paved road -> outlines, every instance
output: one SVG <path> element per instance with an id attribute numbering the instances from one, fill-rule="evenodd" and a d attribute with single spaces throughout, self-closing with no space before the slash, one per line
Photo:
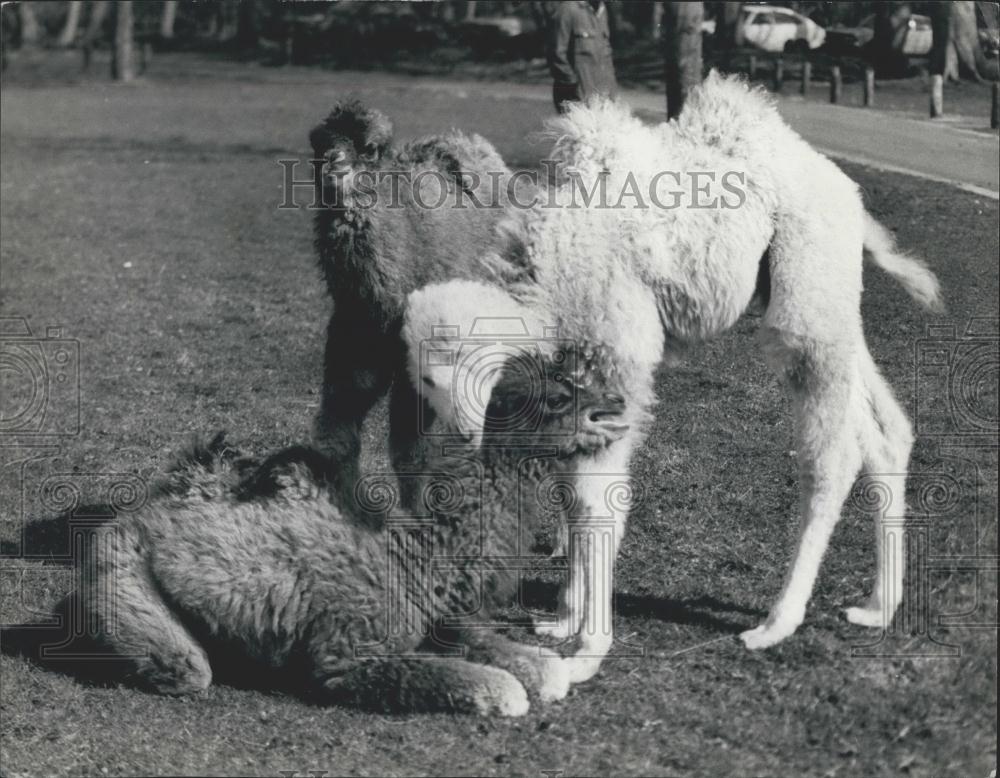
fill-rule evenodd
<path id="1" fill-rule="evenodd" d="M 787 122 L 815 146 L 831 156 L 934 179 L 957 183 L 968 189 L 984 189 L 996 198 L 1000 189 L 1000 141 L 997 136 L 974 132 L 927 120 L 917 120 L 887 112 L 813 103 L 795 99 L 782 99 L 778 107 Z"/>
<path id="2" fill-rule="evenodd" d="M 1000 139 L 995 135 L 976 132 L 929 120 L 918 120 L 890 112 L 808 102 L 798 98 L 779 98 L 778 107 L 783 117 L 794 129 L 819 150 L 832 157 L 958 185 L 965 189 L 996 198 L 1000 196 Z M 623 95 L 636 109 L 659 116 L 664 112 L 664 97 L 654 93 L 629 90 Z"/>
<path id="3" fill-rule="evenodd" d="M 996 135 L 976 132 L 935 121 L 914 119 L 891 112 L 807 102 L 795 97 L 779 99 L 779 110 L 792 127 L 817 148 L 832 157 L 949 183 L 995 199 L 1000 198 L 1000 141 Z M 490 93 L 500 98 L 517 98 L 551 101 L 550 87 L 542 85 L 504 84 L 478 81 L 467 83 L 424 78 L 412 80 L 411 88 L 454 91 L 466 90 L 474 94 Z M 664 96 L 649 91 L 625 90 L 622 95 L 636 109 L 649 116 L 662 117 L 664 109 Z M 399 79 L 398 75 L 381 78 Z"/>

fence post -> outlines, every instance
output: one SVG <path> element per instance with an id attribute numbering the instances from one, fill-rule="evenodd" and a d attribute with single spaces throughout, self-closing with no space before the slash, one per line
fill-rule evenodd
<path id="1" fill-rule="evenodd" d="M 930 83 L 930 114 L 931 118 L 936 118 L 943 115 L 943 75 L 936 74 L 931 76 Z"/>
<path id="2" fill-rule="evenodd" d="M 754 79 L 756 75 L 757 65 L 757 60 L 756 55 L 752 54 L 749 57 L 748 75 L 750 80 Z"/>
<path id="3" fill-rule="evenodd" d="M 994 81 L 992 85 L 991 123 L 991 128 L 994 129 L 1000 128 L 1000 81 Z"/>
<path id="4" fill-rule="evenodd" d="M 783 68 L 783 58 L 780 56 L 775 59 L 773 76 L 774 76 L 773 88 L 775 92 L 780 92 L 782 88 L 784 75 Z"/>
<path id="5" fill-rule="evenodd" d="M 840 100 L 842 88 L 842 80 L 841 71 L 839 65 L 835 65 L 831 67 L 830 80 L 830 103 L 837 104 Z"/>
<path id="6" fill-rule="evenodd" d="M 870 107 L 874 105 L 875 99 L 875 71 L 871 66 L 865 68 L 864 81 L 864 86 L 863 103 L 865 107 Z"/>
<path id="7" fill-rule="evenodd" d="M 803 58 L 802 67 L 801 86 L 800 91 L 803 96 L 807 95 L 810 87 L 811 75 L 811 62 L 807 59 Z"/>

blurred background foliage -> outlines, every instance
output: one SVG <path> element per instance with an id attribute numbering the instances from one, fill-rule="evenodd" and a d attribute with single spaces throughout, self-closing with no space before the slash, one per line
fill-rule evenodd
<path id="1" fill-rule="evenodd" d="M 140 49 L 220 51 L 276 64 L 327 64 L 338 67 L 374 68 L 409 57 L 446 67 L 466 62 L 537 61 L 545 57 L 544 30 L 553 2 L 503 2 L 492 0 L 444 0 L 440 2 L 280 2 L 276 0 L 207 0 L 203 2 L 152 1 L 132 3 L 132 35 Z M 68 2 L 20 2 L 3 5 L 3 57 L 20 48 L 113 47 L 120 3 L 103 0 L 72 0 Z M 904 24 L 911 14 L 933 15 L 942 5 L 936 2 L 804 2 L 772 3 L 798 12 L 825 28 L 875 25 L 875 38 L 853 54 L 879 63 L 882 70 L 904 71 L 915 63 L 891 56 L 892 34 L 879 34 L 879 25 Z M 608 4 L 615 54 L 624 63 L 662 60 L 660 42 L 662 3 L 612 0 Z M 733 45 L 731 31 L 743 3 L 704 2 L 704 17 L 710 24 L 705 36 L 705 60 L 708 67 Z M 976 18 L 983 44 L 988 51 L 996 37 L 996 2 L 976 2 Z M 843 51 L 829 51 L 830 55 L 845 56 Z"/>

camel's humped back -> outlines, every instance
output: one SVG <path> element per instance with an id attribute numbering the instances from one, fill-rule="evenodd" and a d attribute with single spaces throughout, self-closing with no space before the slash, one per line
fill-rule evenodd
<path id="1" fill-rule="evenodd" d="M 796 136 L 781 119 L 771 99 L 762 89 L 752 88 L 738 76 L 722 76 L 713 70 L 701 85 L 690 93 L 680 116 L 676 121 L 650 126 L 639 120 L 624 102 L 598 98 L 587 103 L 570 104 L 567 114 L 545 122 L 547 134 L 554 142 L 551 157 L 567 169 L 576 169 L 585 175 L 607 169 L 613 175 L 622 170 L 647 171 L 676 168 L 681 163 L 699 161 L 688 156 L 692 144 L 716 157 L 732 157 L 740 159 L 759 155 L 761 149 L 772 149 Z"/>

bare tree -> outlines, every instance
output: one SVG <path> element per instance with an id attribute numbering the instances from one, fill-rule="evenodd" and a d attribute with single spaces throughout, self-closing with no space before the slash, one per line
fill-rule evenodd
<path id="1" fill-rule="evenodd" d="M 88 23 L 84 38 L 86 45 L 92 46 L 101 36 L 103 29 L 104 22 L 110 9 L 110 3 L 106 0 L 96 0 L 91 5 Z"/>
<path id="2" fill-rule="evenodd" d="M 650 25 L 648 33 L 648 37 L 653 40 L 659 40 L 662 36 L 663 2 L 651 2 L 650 21 Z"/>
<path id="3" fill-rule="evenodd" d="M 177 0 L 165 0 L 160 21 L 160 38 L 167 40 L 173 39 L 174 35 L 174 26 L 176 18 L 178 6 Z"/>
<path id="4" fill-rule="evenodd" d="M 57 42 L 59 46 L 64 47 L 71 46 L 74 42 L 77 35 L 83 7 L 83 0 L 71 0 L 67 4 L 67 16 Z"/>
<path id="5" fill-rule="evenodd" d="M 964 74 L 978 81 L 984 81 L 984 76 L 991 75 L 995 78 L 996 65 L 990 63 L 983 53 L 979 39 L 976 19 L 975 2 L 971 0 L 959 0 L 952 3 L 950 33 L 948 38 L 944 74 L 946 79 L 956 81 Z"/>
<path id="6" fill-rule="evenodd" d="M 220 42 L 228 42 L 233 40 L 238 34 L 239 14 L 238 7 L 238 3 L 233 0 L 221 0 L 217 8 L 217 28 L 215 34 L 216 40 Z"/>
<path id="7" fill-rule="evenodd" d="M 736 46 L 736 34 L 743 3 L 727 0 L 722 2 L 717 17 L 717 27 L 714 39 L 716 46 L 722 50 L 723 66 L 726 70 L 732 70 Z"/>
<path id="8" fill-rule="evenodd" d="M 236 45 L 240 52 L 248 53 L 256 50 L 260 42 L 260 26 L 259 9 L 256 0 L 243 0 L 237 6 L 237 22 L 235 40 Z"/>
<path id="9" fill-rule="evenodd" d="M 736 32 L 741 11 L 742 3 L 728 0 L 722 3 L 721 13 L 717 21 L 718 27 L 716 38 L 722 45 L 728 49 L 734 48 L 736 44 Z"/>
<path id="10" fill-rule="evenodd" d="M 544 33 L 546 29 L 547 20 L 545 11 L 542 3 L 538 0 L 530 0 L 528 6 L 532 19 L 536 26 L 536 29 Z"/>
<path id="11" fill-rule="evenodd" d="M 702 50 L 701 27 L 704 16 L 703 2 L 666 2 L 663 19 L 663 30 L 665 61 L 665 72 L 668 120 L 680 114 L 687 94 L 702 81 Z"/>
<path id="12" fill-rule="evenodd" d="M 933 45 L 930 55 L 929 68 L 932 77 L 936 76 L 943 80 L 958 81 L 963 74 L 982 82 L 984 74 L 996 77 L 996 65 L 991 66 L 982 51 L 977 32 L 974 1 L 970 0 L 961 0 L 956 2 L 946 2 L 934 3 L 932 7 Z"/>
<path id="13" fill-rule="evenodd" d="M 36 46 L 39 42 L 41 30 L 36 18 L 33 3 L 25 1 L 18 4 L 18 9 L 20 25 L 21 46 Z"/>
<path id="14" fill-rule="evenodd" d="M 111 73 L 113 79 L 124 82 L 132 81 L 135 77 L 134 26 L 133 7 L 132 0 L 119 0 L 114 4 L 116 13 L 114 43 L 112 54 Z"/>

